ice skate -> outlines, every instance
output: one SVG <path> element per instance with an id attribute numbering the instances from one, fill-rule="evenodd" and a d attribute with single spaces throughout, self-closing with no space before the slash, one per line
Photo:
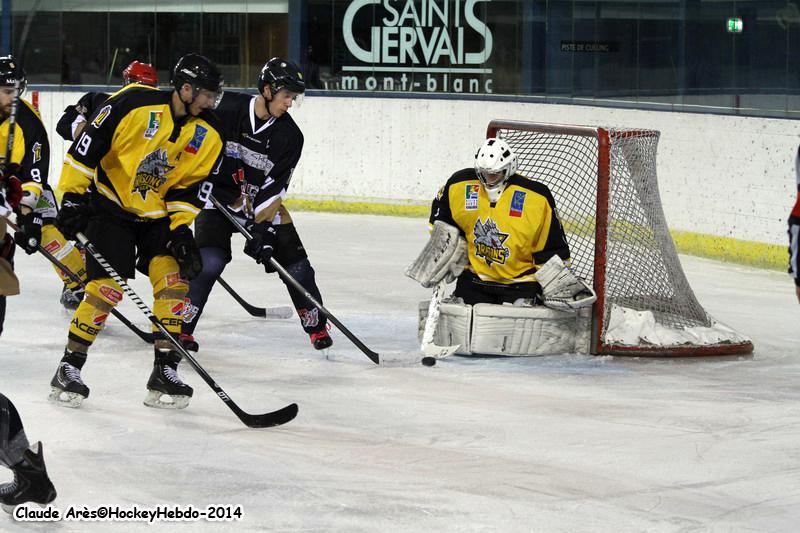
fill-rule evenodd
<path id="1" fill-rule="evenodd" d="M 309 335 L 312 344 L 316 350 L 324 350 L 329 348 L 333 343 L 332 339 L 328 332 L 328 327 L 326 327 L 320 331 L 310 333 Z"/>
<path id="2" fill-rule="evenodd" d="M 35 445 L 37 452 L 30 449 L 25 450 L 22 461 L 10 467 L 14 476 L 13 482 L 0 484 L 0 503 L 5 511 L 12 512 L 14 507 L 23 503 L 32 502 L 44 506 L 56 499 L 56 491 L 47 473 L 43 457 L 43 443 L 39 442 Z"/>
<path id="3" fill-rule="evenodd" d="M 193 393 L 193 388 L 182 382 L 177 373 L 177 367 L 182 355 L 173 350 L 164 350 L 156 348 L 154 367 L 147 384 L 148 393 L 144 401 L 145 405 L 156 408 L 175 409 L 182 409 L 187 407 Z"/>
<path id="4" fill-rule="evenodd" d="M 81 405 L 82 401 L 88 397 L 90 391 L 81 378 L 81 369 L 86 360 L 87 354 L 79 352 L 71 352 L 65 349 L 65 354 L 61 361 L 55 374 L 51 381 L 51 393 L 49 396 L 49 400 L 63 407 L 77 408 Z"/>
<path id="5" fill-rule="evenodd" d="M 195 352 L 199 351 L 199 345 L 192 335 L 184 333 L 181 333 L 178 338 L 184 349 L 188 351 Z"/>
<path id="6" fill-rule="evenodd" d="M 60 302 L 65 309 L 72 311 L 77 309 L 83 299 L 86 290 L 82 287 L 76 287 L 71 289 L 64 285 L 60 299 Z"/>

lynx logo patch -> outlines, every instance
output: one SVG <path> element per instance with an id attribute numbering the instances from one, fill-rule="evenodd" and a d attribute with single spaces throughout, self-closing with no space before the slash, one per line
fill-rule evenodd
<path id="1" fill-rule="evenodd" d="M 522 217 L 522 213 L 526 196 L 526 192 L 518 190 L 514 192 L 511 202 L 511 204 L 509 212 L 509 216 L 518 218 Z"/>
<path id="2" fill-rule="evenodd" d="M 106 105 L 101 109 L 92 122 L 92 126 L 95 128 L 99 128 L 105 120 L 110 114 L 111 110 L 111 105 Z"/>
<path id="3" fill-rule="evenodd" d="M 42 147 L 41 143 L 37 142 L 36 141 L 32 147 L 33 163 L 38 163 L 41 159 L 41 151 Z"/>
<path id="4" fill-rule="evenodd" d="M 106 285 L 101 285 L 99 289 L 100 294 L 105 298 L 114 304 L 118 303 L 122 300 L 123 296 L 121 292 L 110 286 Z"/>
<path id="5" fill-rule="evenodd" d="M 485 260 L 487 265 L 490 266 L 494 263 L 505 264 L 510 254 L 510 250 L 504 244 L 510 234 L 500 232 L 496 224 L 491 218 L 487 218 L 486 223 L 482 223 L 480 219 L 477 220 L 474 227 L 474 235 L 473 244 L 475 247 L 475 255 Z"/>
<path id="6" fill-rule="evenodd" d="M 194 135 L 185 148 L 184 151 L 191 154 L 196 154 L 200 148 L 205 138 L 208 131 L 206 128 L 198 124 L 196 124 Z"/>
<path id="7" fill-rule="evenodd" d="M 152 191 L 157 194 L 158 190 L 166 183 L 167 179 L 165 175 L 176 167 L 169 164 L 167 152 L 163 148 L 159 148 L 146 156 L 137 169 L 133 184 L 132 192 L 140 194 L 143 200 L 146 200 L 148 191 Z"/>
<path id="8" fill-rule="evenodd" d="M 148 122 L 148 126 L 144 133 L 144 138 L 148 139 L 152 139 L 156 134 L 160 126 L 163 112 L 161 111 L 150 111 Z"/>
<path id="9" fill-rule="evenodd" d="M 468 184 L 465 189 L 465 210 L 477 210 L 478 206 L 479 185 L 475 184 Z"/>

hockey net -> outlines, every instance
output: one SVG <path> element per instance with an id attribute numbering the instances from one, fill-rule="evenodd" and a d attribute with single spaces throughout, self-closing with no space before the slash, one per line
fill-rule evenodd
<path id="1" fill-rule="evenodd" d="M 508 143 L 517 155 L 520 174 L 545 184 L 552 192 L 570 245 L 573 271 L 593 285 L 598 297 L 593 309 L 590 352 L 598 354 L 667 356 L 676 355 L 728 355 L 750 353 L 754 347 L 750 341 L 710 316 L 698 302 L 683 271 L 663 213 L 656 177 L 656 154 L 660 132 L 652 130 L 614 129 L 495 120 L 487 128 L 487 137 L 500 137 Z"/>

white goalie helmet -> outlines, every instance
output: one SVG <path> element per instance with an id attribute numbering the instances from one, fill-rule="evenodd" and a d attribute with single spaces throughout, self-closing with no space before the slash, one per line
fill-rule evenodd
<path id="1" fill-rule="evenodd" d="M 489 191 L 500 191 L 507 180 L 517 172 L 517 158 L 509 146 L 504 140 L 496 138 L 488 138 L 481 146 L 477 152 L 475 158 L 475 171 L 484 187 Z M 502 178 L 489 182 L 490 176 L 502 172 Z"/>

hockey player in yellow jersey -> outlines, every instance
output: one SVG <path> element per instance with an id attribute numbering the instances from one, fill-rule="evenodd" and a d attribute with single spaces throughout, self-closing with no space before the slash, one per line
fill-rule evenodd
<path id="1" fill-rule="evenodd" d="M 39 243 L 81 279 L 85 281 L 86 274 L 84 261 L 80 253 L 61 233 L 54 224 L 57 213 L 57 205 L 53 192 L 48 183 L 48 176 L 50 156 L 47 133 L 38 112 L 26 101 L 19 97 L 10 161 L 4 163 L 7 173 L 16 174 L 22 182 L 23 198 L 17 213 L 17 224 L 20 228 L 15 235 L 16 243 L 29 254 L 36 253 Z M 22 96 L 27 82 L 24 70 L 12 56 L 0 57 L 0 146 L 4 157 L 9 133 L 9 115 L 17 89 Z M 55 268 L 66 288 L 77 291 L 81 286 L 71 279 L 59 269 Z"/>
<path id="2" fill-rule="evenodd" d="M 187 54 L 178 61 L 173 72 L 173 91 L 164 91 L 140 85 L 130 85 L 113 94 L 88 120 L 88 124 L 67 152 L 59 185 L 64 197 L 57 224 L 67 237 L 73 238 L 81 231 L 123 278 L 132 278 L 136 269 L 149 276 L 154 296 L 153 313 L 169 332 L 180 335 L 184 299 L 189 281 L 202 270 L 201 256 L 189 227 L 202 206 L 200 184 L 212 171 L 222 155 L 223 140 L 218 120 L 212 111 L 222 94 L 222 75 L 210 60 L 197 54 Z M 73 316 L 64 355 L 53 378 L 51 399 L 66 406 L 77 406 L 90 394 L 80 375 L 88 349 L 102 328 L 109 312 L 122 298 L 122 289 L 93 258 L 87 257 L 88 284 L 85 298 Z M 181 355 L 156 333 L 154 369 L 147 384 L 146 405 L 153 407 L 182 408 L 188 405 L 193 390 L 178 377 L 177 368 Z M 91 184 L 92 190 L 91 202 L 86 193 Z"/>
<path id="3" fill-rule="evenodd" d="M 463 318 L 472 316 L 472 305 L 493 304 L 495 316 L 510 319 L 487 330 L 505 345 L 504 337 L 535 337 L 535 332 L 523 331 L 531 323 L 517 311 L 507 312 L 504 303 L 529 308 L 543 305 L 561 312 L 570 312 L 591 305 L 596 299 L 593 290 L 569 271 L 570 255 L 569 245 L 557 213 L 556 202 L 549 189 L 543 184 L 518 174 L 516 157 L 506 142 L 500 139 L 490 138 L 485 141 L 476 153 L 474 167 L 461 170 L 452 175 L 433 200 L 430 220 L 432 231 L 430 239 L 420 255 L 407 271 L 408 275 L 426 287 L 457 280 L 451 300 L 466 309 L 453 311 L 454 318 L 443 321 L 448 328 Z M 454 335 L 467 338 L 460 343 L 468 346 L 470 333 L 474 342 L 478 320 L 469 317 Z M 488 353 L 525 355 L 530 346 L 515 352 L 500 350 Z M 502 331 L 503 324 L 512 324 L 509 331 Z"/>

